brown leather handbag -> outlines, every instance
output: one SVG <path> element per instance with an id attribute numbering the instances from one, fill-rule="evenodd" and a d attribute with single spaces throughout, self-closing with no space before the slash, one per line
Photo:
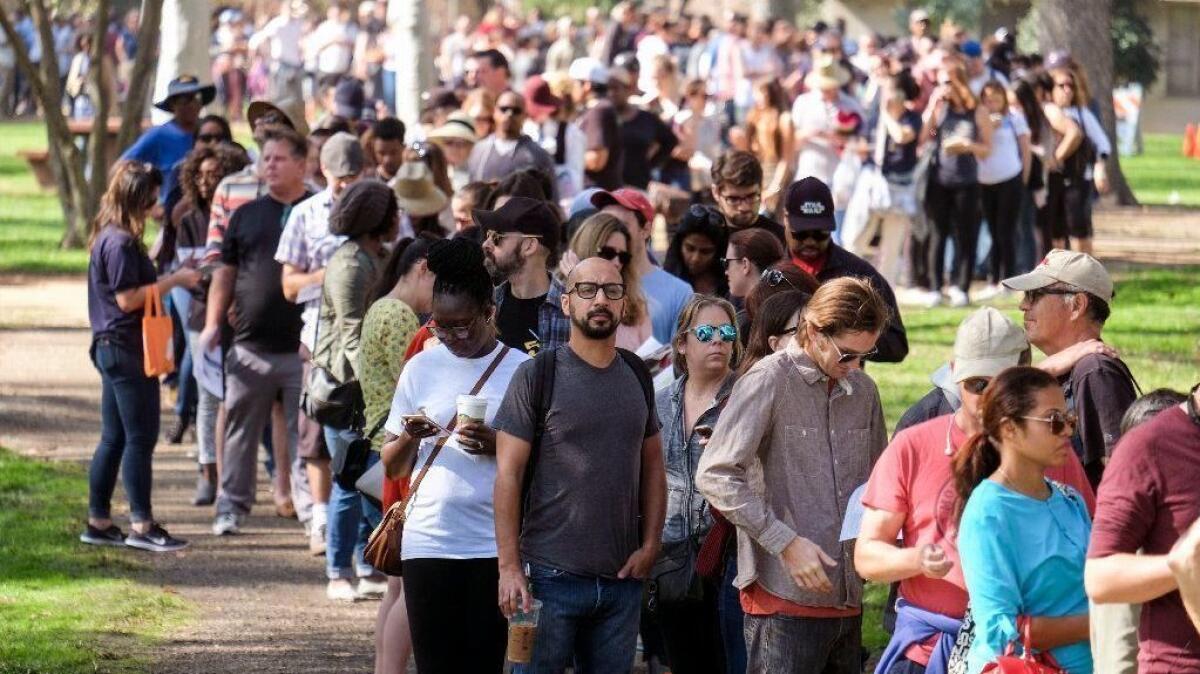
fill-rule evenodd
<path id="1" fill-rule="evenodd" d="M 438 439 L 425 462 L 413 480 L 407 498 L 392 504 L 385 513 L 380 523 L 371 534 L 364 550 L 365 561 L 377 570 L 389 576 L 402 576 L 401 549 L 404 523 L 407 517 L 409 506 L 412 502 L 420 485 L 433 462 L 450 436 L 446 435 Z M 511 348 L 505 346 L 484 371 L 469 393 L 476 396 Z M 457 423 L 456 413 L 445 429 L 453 431 Z"/>

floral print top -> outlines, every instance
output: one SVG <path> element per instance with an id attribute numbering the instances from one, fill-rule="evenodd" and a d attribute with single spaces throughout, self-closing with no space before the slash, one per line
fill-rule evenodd
<path id="1" fill-rule="evenodd" d="M 401 370 L 405 363 L 405 350 L 421 324 L 417 314 L 403 301 L 384 297 L 372 304 L 365 317 L 362 326 L 358 368 L 365 406 L 366 429 L 368 433 L 388 415 Z M 377 451 L 381 449 L 386 433 L 381 430 L 372 437 L 372 448 Z"/>

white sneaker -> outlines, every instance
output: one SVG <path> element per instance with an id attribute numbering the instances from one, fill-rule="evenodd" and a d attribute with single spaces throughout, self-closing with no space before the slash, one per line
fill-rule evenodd
<path id="1" fill-rule="evenodd" d="M 218 515 L 215 519 L 212 526 L 213 534 L 217 536 L 232 535 L 240 533 L 240 527 L 243 520 L 242 516 L 232 513 L 224 513 Z"/>
<path id="2" fill-rule="evenodd" d="M 931 308 L 936 307 L 942 304 L 943 300 L 942 294 L 936 290 L 929 290 L 927 291 L 923 291 L 923 298 L 920 304 L 927 308 Z"/>
<path id="3" fill-rule="evenodd" d="M 358 597 L 354 587 L 348 579 L 333 579 L 328 582 L 326 594 L 329 600 L 343 602 L 352 602 L 357 601 Z"/>
<path id="4" fill-rule="evenodd" d="M 312 527 L 309 536 L 309 551 L 314 556 L 321 556 L 325 554 L 326 550 L 326 525 L 323 523 L 319 525 Z"/>
<path id="5" fill-rule="evenodd" d="M 956 286 L 951 286 L 948 290 L 949 306 L 954 307 L 964 307 L 969 305 L 969 299 L 966 293 Z"/>
<path id="6" fill-rule="evenodd" d="M 975 295 L 975 299 L 978 301 L 986 301 L 997 298 L 1002 296 L 1003 290 L 1000 285 L 989 284 L 977 293 Z"/>
<path id="7" fill-rule="evenodd" d="M 387 589 L 387 578 L 375 579 L 368 577 L 360 578 L 356 590 L 356 595 L 358 599 L 365 600 L 378 600 L 382 599 Z"/>

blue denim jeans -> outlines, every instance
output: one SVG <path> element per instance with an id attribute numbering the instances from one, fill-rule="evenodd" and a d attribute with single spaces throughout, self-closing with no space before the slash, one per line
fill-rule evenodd
<path id="1" fill-rule="evenodd" d="M 367 577 L 375 574 L 375 569 L 365 562 L 363 554 L 368 536 L 382 518 L 381 510 L 366 500 L 357 490 L 343 489 L 334 479 L 329 503 L 326 541 L 327 578 L 332 579 L 350 579 L 356 577 Z M 360 436 L 356 431 L 323 427 L 327 445 L 332 457 L 347 450 L 351 442 Z M 378 452 L 371 452 L 368 457 L 368 468 L 380 459 Z"/>
<path id="2" fill-rule="evenodd" d="M 89 516 L 98 519 L 110 519 L 111 503 L 117 477 L 120 472 L 130 506 L 131 520 L 136 523 L 152 521 L 151 495 L 152 479 L 152 457 L 159 431 L 160 415 L 160 392 L 158 379 L 144 375 L 142 353 L 133 349 L 119 346 L 102 338 L 93 345 L 92 358 L 102 380 L 101 414 L 101 435 L 89 468 Z"/>
<path id="3" fill-rule="evenodd" d="M 740 600 L 740 591 L 732 584 L 737 575 L 736 539 L 726 557 L 725 572 L 720 584 L 718 599 L 718 611 L 726 663 L 726 674 L 745 674 L 747 660 L 744 630 L 744 615 Z"/>
<path id="4" fill-rule="evenodd" d="M 805 618 L 776 615 L 770 616 L 745 615 L 745 638 L 748 657 L 747 674 L 861 674 L 863 667 L 861 640 L 861 615 L 844 618 Z"/>
<path id="5" fill-rule="evenodd" d="M 620 580 L 578 575 L 531 562 L 529 570 L 530 589 L 533 595 L 543 603 L 532 661 L 529 665 L 513 667 L 514 674 L 558 674 L 573 666 L 576 674 L 612 674 L 631 671 L 635 656 L 640 617 L 643 582 L 635 580 Z"/>

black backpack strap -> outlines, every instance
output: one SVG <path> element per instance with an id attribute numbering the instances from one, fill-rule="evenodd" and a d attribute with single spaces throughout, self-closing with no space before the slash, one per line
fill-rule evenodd
<path id="1" fill-rule="evenodd" d="M 616 348 L 618 353 L 634 372 L 638 379 L 642 387 L 649 414 L 653 414 L 655 409 L 655 392 L 653 384 L 653 379 L 648 368 L 642 358 L 631 351 L 621 348 Z"/>
<path id="2" fill-rule="evenodd" d="M 562 165 L 566 163 L 566 142 L 568 126 L 566 121 L 558 120 L 558 125 L 556 135 L 556 145 L 554 159 L 555 165 Z"/>
<path id="3" fill-rule="evenodd" d="M 530 490 L 537 462 L 540 454 L 541 442 L 544 435 L 554 386 L 556 358 L 556 349 L 543 349 L 534 356 L 530 400 L 535 420 L 534 429 L 530 452 L 526 465 L 522 485 L 522 509 L 527 510 Z"/>

